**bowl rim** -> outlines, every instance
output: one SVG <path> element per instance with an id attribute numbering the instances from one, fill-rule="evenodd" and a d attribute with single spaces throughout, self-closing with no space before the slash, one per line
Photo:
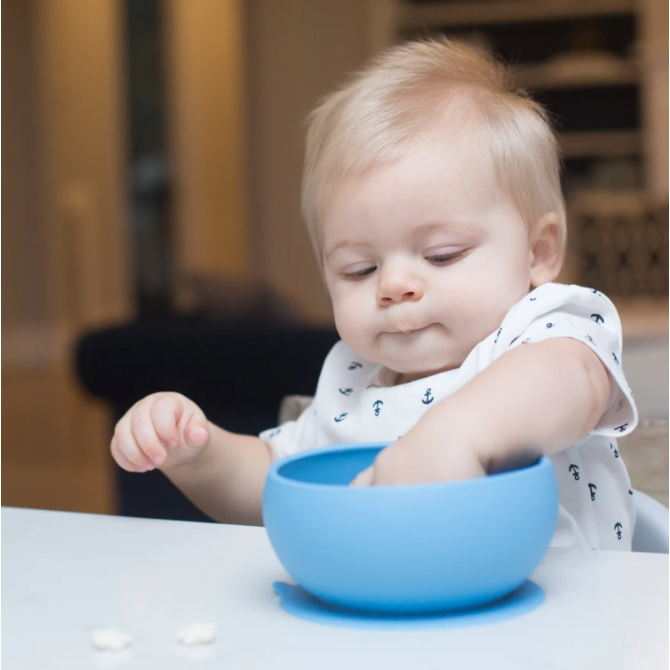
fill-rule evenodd
<path id="1" fill-rule="evenodd" d="M 447 485 L 451 487 L 460 487 L 478 485 L 491 479 L 499 480 L 504 479 L 516 479 L 527 476 L 536 470 L 542 470 L 554 467 L 546 455 L 539 456 L 537 460 L 530 464 L 521 468 L 469 479 L 413 484 L 404 484 L 378 487 L 372 486 L 352 487 L 348 484 L 323 484 L 299 481 L 281 474 L 280 470 L 287 465 L 295 461 L 316 456 L 343 451 L 360 449 L 383 448 L 389 446 L 393 442 L 371 442 L 369 443 L 357 443 L 334 445 L 299 452 L 275 461 L 270 467 L 266 479 L 266 486 L 271 481 L 275 481 L 283 485 L 306 490 L 313 489 L 329 490 L 348 489 L 364 495 L 374 490 L 378 492 L 392 490 L 411 491 L 433 489 Z"/>

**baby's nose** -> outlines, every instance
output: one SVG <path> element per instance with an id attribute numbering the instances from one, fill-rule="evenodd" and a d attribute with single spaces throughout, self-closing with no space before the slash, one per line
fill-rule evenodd
<path id="1" fill-rule="evenodd" d="M 424 293 L 423 285 L 417 278 L 409 276 L 392 275 L 389 273 L 382 275 L 378 288 L 377 295 L 377 300 L 380 305 L 387 305 L 409 301 L 416 301 L 422 298 Z"/>

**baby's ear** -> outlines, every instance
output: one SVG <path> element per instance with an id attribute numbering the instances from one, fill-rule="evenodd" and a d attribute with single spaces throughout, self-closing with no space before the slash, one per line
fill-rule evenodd
<path id="1" fill-rule="evenodd" d="M 563 232 L 559 216 L 554 211 L 544 215 L 535 223 L 530 232 L 530 268 L 531 286 L 536 287 L 555 280 L 563 265 L 565 251 L 563 241 Z"/>

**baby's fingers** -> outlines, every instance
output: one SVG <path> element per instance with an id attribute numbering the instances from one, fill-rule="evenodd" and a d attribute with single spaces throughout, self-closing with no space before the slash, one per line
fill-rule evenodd
<path id="1" fill-rule="evenodd" d="M 130 420 L 130 428 L 133 436 L 139 448 L 151 462 L 157 465 L 161 465 L 167 459 L 167 453 L 158 436 L 150 415 L 150 408 L 148 403 L 140 403 L 132 414 Z"/>
<path id="2" fill-rule="evenodd" d="M 145 472 L 150 469 L 153 469 L 154 465 L 141 450 L 134 437 L 130 428 L 130 422 L 129 418 L 125 417 L 117 425 L 111 443 L 111 451 L 112 455 L 120 467 L 130 472 Z"/>
<path id="3" fill-rule="evenodd" d="M 154 428 L 159 439 L 166 445 L 173 448 L 177 447 L 180 443 L 179 424 L 184 411 L 184 401 L 180 396 L 172 395 L 159 395 L 151 404 L 149 412 Z"/>
<path id="4" fill-rule="evenodd" d="M 208 442 L 210 436 L 206 418 L 193 415 L 184 429 L 184 438 L 187 445 L 188 446 L 196 449 L 202 447 Z"/>
<path id="5" fill-rule="evenodd" d="M 351 482 L 350 486 L 368 486 L 372 485 L 374 477 L 374 470 L 373 466 L 371 466 L 363 471 Z"/>

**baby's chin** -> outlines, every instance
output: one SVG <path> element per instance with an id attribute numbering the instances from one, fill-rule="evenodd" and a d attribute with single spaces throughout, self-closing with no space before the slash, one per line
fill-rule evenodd
<path id="1" fill-rule="evenodd" d="M 459 368 L 463 360 L 453 359 L 443 356 L 426 356 L 423 354 L 413 359 L 411 356 L 405 356 L 399 360 L 394 356 L 381 356 L 377 362 L 397 374 L 396 384 L 405 383 L 432 376 L 439 373 Z"/>
<path id="2" fill-rule="evenodd" d="M 427 334 L 415 341 L 405 340 L 401 337 L 385 338 L 378 340 L 375 350 L 375 362 L 397 373 L 407 380 L 418 379 L 460 367 L 464 359 L 460 352 L 454 350 L 453 343 L 446 341 L 443 337 Z"/>

